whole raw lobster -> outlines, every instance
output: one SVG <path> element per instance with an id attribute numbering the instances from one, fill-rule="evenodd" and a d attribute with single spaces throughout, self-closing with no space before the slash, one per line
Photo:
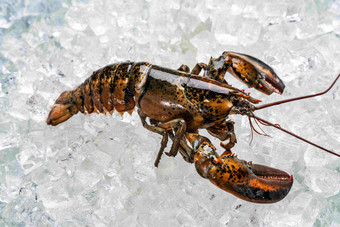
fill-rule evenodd
<path id="1" fill-rule="evenodd" d="M 253 98 L 247 93 L 228 84 L 223 77 L 227 71 L 248 85 L 268 95 L 274 92 L 281 94 L 285 87 L 282 81 L 268 65 L 253 57 L 243 54 L 231 52 L 224 52 L 220 57 L 211 59 L 208 65 L 199 62 L 189 73 L 189 66 L 183 65 L 177 70 L 160 67 L 146 62 L 126 62 L 109 65 L 95 72 L 82 84 L 74 90 L 63 92 L 56 101 L 47 119 L 47 124 L 55 126 L 67 120 L 78 112 L 85 113 L 99 112 L 103 113 L 117 111 L 121 113 L 126 112 L 131 112 L 137 107 L 140 117 L 145 128 L 163 136 L 161 146 L 154 165 L 157 167 L 170 136 L 173 141 L 171 148 L 167 155 L 174 156 L 179 152 L 187 162 L 194 163 L 199 174 L 227 192 L 247 201 L 259 203 L 272 203 L 281 200 L 288 194 L 293 183 L 293 176 L 280 170 L 240 160 L 229 150 L 236 144 L 236 137 L 234 131 L 234 122 L 228 119 L 229 114 L 238 114 L 245 115 L 262 123 L 271 125 L 285 131 L 278 126 L 259 118 L 252 113 L 256 110 L 270 105 L 255 108 L 254 104 L 258 104 L 260 100 Z M 208 139 L 198 134 L 198 129 L 207 129 L 211 135 L 227 143 L 220 142 L 225 151 L 221 156 L 216 153 L 215 148 Z M 203 75 L 199 75 L 203 68 Z"/>

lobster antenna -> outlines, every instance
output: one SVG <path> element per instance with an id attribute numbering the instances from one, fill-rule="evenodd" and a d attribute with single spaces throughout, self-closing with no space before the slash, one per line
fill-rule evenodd
<path id="1" fill-rule="evenodd" d="M 286 133 L 291 135 L 299 139 L 316 147 L 334 155 L 340 157 L 340 155 L 336 153 L 318 145 L 295 134 L 287 130 L 280 127 L 279 125 L 271 123 L 265 120 L 254 115 L 250 116 L 258 120 L 259 122 L 267 124 L 281 130 Z"/>
<path id="2" fill-rule="evenodd" d="M 309 95 L 293 98 L 279 101 L 262 105 L 258 106 L 259 107 L 254 107 L 254 111 L 255 110 L 263 109 L 268 107 L 277 105 L 293 101 L 309 98 L 325 94 L 326 93 L 331 89 L 339 78 L 340 76 L 340 74 L 339 74 L 329 88 L 324 91 L 323 92 L 311 95 Z"/>

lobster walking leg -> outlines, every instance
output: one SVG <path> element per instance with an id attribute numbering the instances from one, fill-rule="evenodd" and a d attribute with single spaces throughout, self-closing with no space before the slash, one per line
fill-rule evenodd
<path id="1" fill-rule="evenodd" d="M 190 68 L 186 65 L 182 64 L 178 69 L 180 71 L 182 71 L 188 73 L 190 72 Z"/>
<path id="2" fill-rule="evenodd" d="M 174 137 L 172 146 L 169 152 L 167 153 L 165 153 L 169 156 L 175 157 L 177 155 L 179 147 L 181 140 L 184 135 L 186 131 L 186 124 L 184 120 L 182 119 L 176 119 L 159 125 L 159 127 L 165 127 L 178 128 L 176 132 Z"/>
<path id="3" fill-rule="evenodd" d="M 178 69 L 180 71 L 182 71 L 188 73 L 190 72 L 191 74 L 195 75 L 199 75 L 199 74 L 203 68 L 205 70 L 207 66 L 205 63 L 197 63 L 194 67 L 191 72 L 190 71 L 190 68 L 186 65 L 182 64 Z"/>
<path id="4" fill-rule="evenodd" d="M 181 140 L 182 136 L 183 137 L 186 130 L 186 124 L 184 120 L 182 119 L 175 119 L 158 125 L 156 126 L 148 126 L 149 128 L 153 127 L 160 128 L 166 131 L 176 130 L 173 139 L 173 143 L 171 148 L 169 152 L 165 154 L 168 154 L 166 155 L 174 157 L 177 155 Z"/>
<path id="5" fill-rule="evenodd" d="M 190 158 L 191 150 L 185 143 L 182 139 L 185 132 L 186 127 L 185 121 L 181 119 L 176 119 L 162 124 L 154 125 L 150 125 L 146 122 L 146 118 L 147 116 L 139 109 L 138 108 L 138 113 L 141 119 L 144 128 L 145 128 L 151 131 L 159 134 L 163 136 L 160 149 L 154 164 L 157 168 L 160 161 L 162 155 L 166 146 L 167 146 L 168 138 L 169 134 L 173 142 L 173 144 L 171 148 L 169 153 L 166 153 L 167 155 L 172 156 L 176 156 L 179 149 L 180 150 L 183 157 L 186 161 L 190 162 Z M 172 130 L 177 128 L 178 126 L 178 128 L 175 134 L 172 133 Z"/>
<path id="6" fill-rule="evenodd" d="M 146 118 L 147 116 L 139 109 L 138 108 L 138 113 L 140 117 L 144 128 L 148 129 L 148 130 L 159 134 L 163 136 L 162 137 L 161 146 L 154 163 L 155 167 L 158 167 L 160 160 L 168 141 L 168 132 L 164 129 L 156 126 L 152 126 L 148 124 L 147 125 Z"/>
<path id="7" fill-rule="evenodd" d="M 191 156 L 192 156 L 193 152 L 192 148 L 188 146 L 185 136 L 183 136 L 180 143 L 179 150 L 180 154 L 182 155 L 183 159 L 189 163 L 193 163 L 193 160 Z M 169 132 L 169 135 L 172 140 L 174 140 L 174 134 L 171 132 Z"/>
<path id="8" fill-rule="evenodd" d="M 236 136 L 234 130 L 234 122 L 230 120 L 226 121 L 224 121 L 221 123 L 217 125 L 207 128 L 207 131 L 213 136 L 221 140 L 222 141 L 229 139 L 229 141 L 230 142 L 226 143 L 221 142 L 220 145 L 226 150 L 230 150 L 237 142 Z"/>

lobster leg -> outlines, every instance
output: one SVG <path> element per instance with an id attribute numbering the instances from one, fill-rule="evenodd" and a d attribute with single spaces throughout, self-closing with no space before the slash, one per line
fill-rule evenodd
<path id="1" fill-rule="evenodd" d="M 190 162 L 190 158 L 191 150 L 185 143 L 182 139 L 186 129 L 186 125 L 184 120 L 180 119 L 171 120 L 171 121 L 156 125 L 157 126 L 149 125 L 146 121 L 146 115 L 138 108 L 138 113 L 142 121 L 143 127 L 151 131 L 159 134 L 163 136 L 160 149 L 154 164 L 157 168 L 160 161 L 162 155 L 167 144 L 169 134 L 174 143 L 171 148 L 169 153 L 165 153 L 169 156 L 176 156 L 179 149 L 183 157 L 186 161 Z M 176 134 L 171 133 L 174 128 L 177 129 Z"/>
<path id="2" fill-rule="evenodd" d="M 257 203 L 274 203 L 284 198 L 288 193 L 293 183 L 293 178 L 283 171 L 269 167 L 248 162 L 239 159 L 227 151 L 221 156 L 216 153 L 215 148 L 208 139 L 195 133 L 187 133 L 186 137 L 190 142 L 194 149 L 194 161 L 197 172 L 204 178 L 209 179 L 214 184 L 220 188 L 246 201 Z"/>
<path id="3" fill-rule="evenodd" d="M 226 121 L 224 121 L 221 123 L 217 125 L 207 128 L 207 131 L 213 136 L 221 140 L 222 141 L 229 139 L 229 141 L 230 142 L 226 143 L 221 142 L 220 145 L 226 150 L 230 150 L 237 142 L 236 136 L 234 130 L 234 122 L 230 120 Z"/>
<path id="4" fill-rule="evenodd" d="M 192 157 L 191 157 L 193 153 L 193 149 L 191 147 L 190 148 L 186 142 L 186 138 L 184 135 L 181 139 L 180 145 L 179 147 L 179 151 L 185 161 L 189 163 L 193 163 L 193 161 Z M 174 134 L 171 132 L 169 132 L 169 135 L 172 140 L 174 140 Z"/>
<path id="5" fill-rule="evenodd" d="M 182 64 L 177 70 L 182 71 L 188 73 L 190 72 L 190 68 L 186 65 Z"/>
<path id="6" fill-rule="evenodd" d="M 199 74 L 203 68 L 205 70 L 207 66 L 205 63 L 197 63 L 194 67 L 191 72 L 190 71 L 190 68 L 186 65 L 182 64 L 178 69 L 180 71 L 182 71 L 188 73 L 190 72 L 191 74 L 195 75 L 199 75 Z"/>
<path id="7" fill-rule="evenodd" d="M 138 113 L 140 117 L 144 128 L 148 129 L 148 130 L 159 134 L 163 136 L 162 137 L 161 146 L 154 163 L 155 167 L 158 167 L 159 162 L 166 146 L 167 146 L 168 138 L 169 133 L 164 129 L 156 126 L 152 126 L 147 123 L 146 120 L 146 116 L 142 111 L 138 109 Z"/>
<path id="8" fill-rule="evenodd" d="M 174 135 L 173 142 L 172 146 L 169 152 L 165 154 L 168 154 L 166 155 L 174 157 L 177 155 L 181 139 L 183 137 L 186 130 L 186 124 L 184 120 L 182 119 L 176 119 L 172 120 L 156 126 L 164 129 L 167 130 L 177 129 Z"/>
<path id="9" fill-rule="evenodd" d="M 158 128 L 161 128 L 167 131 L 171 130 L 176 129 L 175 135 L 174 136 L 172 145 L 169 152 L 164 154 L 168 154 L 166 155 L 174 157 L 177 155 L 179 146 L 182 138 L 183 137 L 186 130 L 186 124 L 184 120 L 180 118 L 179 118 L 157 125 Z"/>

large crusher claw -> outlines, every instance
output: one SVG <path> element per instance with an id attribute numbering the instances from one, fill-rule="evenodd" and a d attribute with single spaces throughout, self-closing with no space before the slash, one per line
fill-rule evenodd
<path id="1" fill-rule="evenodd" d="M 246 201 L 257 203 L 273 203 L 282 200 L 289 192 L 293 183 L 293 176 L 283 171 L 262 165 L 254 164 L 238 159 L 235 155 L 230 152 L 225 152 L 221 157 L 215 152 L 215 148 L 208 139 L 197 134 L 188 134 L 187 137 L 194 147 L 194 159 L 196 170 L 202 177 L 210 180 L 214 184 L 220 188 Z"/>

